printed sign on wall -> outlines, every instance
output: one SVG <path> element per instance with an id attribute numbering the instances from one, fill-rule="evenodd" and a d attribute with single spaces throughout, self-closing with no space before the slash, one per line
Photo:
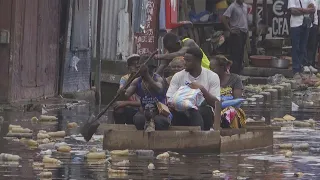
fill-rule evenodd
<path id="1" fill-rule="evenodd" d="M 289 31 L 290 25 L 289 26 L 290 20 L 285 14 L 286 8 L 287 10 L 287 5 L 286 0 L 274 0 L 272 1 L 268 1 L 267 5 L 268 15 L 268 20 L 267 25 L 269 26 L 268 30 L 269 32 L 267 36 L 270 37 L 285 37 L 289 35 Z M 262 22 L 263 12 L 263 8 L 261 3 L 259 3 L 257 9 L 257 13 L 258 23 Z M 253 5 L 249 4 L 249 11 L 248 9 L 249 15 L 249 21 L 252 21 L 252 6 Z"/>
<path id="2" fill-rule="evenodd" d="M 143 32 L 137 33 L 135 35 L 136 50 L 138 55 L 147 54 L 148 54 L 154 51 L 157 47 L 156 48 L 157 42 L 156 38 L 157 36 L 158 15 L 159 7 L 159 2 L 161 1 L 155 0 L 148 0 L 146 4 L 146 20 Z"/>

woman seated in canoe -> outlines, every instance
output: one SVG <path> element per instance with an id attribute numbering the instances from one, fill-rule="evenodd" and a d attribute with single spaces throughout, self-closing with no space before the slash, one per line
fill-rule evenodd
<path id="1" fill-rule="evenodd" d="M 239 107 L 242 101 L 243 87 L 242 81 L 238 75 L 230 73 L 230 68 L 233 62 L 229 60 L 224 56 L 218 55 L 211 60 L 210 67 L 211 70 L 218 74 L 219 78 L 220 78 L 221 94 L 222 107 L 223 109 L 221 113 L 222 117 L 221 118 L 221 128 L 240 128 L 245 126 L 246 122 L 246 117 L 244 111 Z"/>
<path id="2" fill-rule="evenodd" d="M 126 97 L 130 97 L 135 94 L 139 96 L 141 104 L 140 111 L 135 114 L 133 118 L 133 124 L 136 126 L 137 130 L 144 130 L 148 132 L 159 130 L 167 130 L 171 124 L 171 120 L 167 117 L 161 114 L 160 114 L 158 106 L 159 104 L 164 105 L 166 102 L 166 91 L 165 80 L 159 75 L 155 73 L 157 67 L 153 60 L 150 60 L 146 65 L 142 64 L 147 60 L 148 56 L 142 56 L 140 59 L 140 77 L 136 78 L 131 84 L 129 88 L 125 92 Z"/>

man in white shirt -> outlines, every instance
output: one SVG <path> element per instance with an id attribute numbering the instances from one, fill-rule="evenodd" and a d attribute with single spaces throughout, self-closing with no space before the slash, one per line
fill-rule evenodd
<path id="1" fill-rule="evenodd" d="M 185 69 L 175 74 L 171 80 L 169 88 L 167 92 L 167 97 L 168 99 L 172 98 L 175 92 L 182 86 L 188 85 L 194 89 L 200 89 L 205 99 L 205 103 L 210 106 L 205 105 L 198 107 L 198 110 L 192 109 L 187 110 L 187 112 L 180 112 L 176 111 L 171 106 L 171 112 L 173 115 L 172 125 L 181 126 L 200 126 L 202 130 L 209 130 L 212 126 L 212 120 L 213 116 L 212 107 L 214 107 L 216 101 L 220 101 L 220 80 L 217 74 L 207 69 L 201 67 L 201 62 L 203 55 L 200 49 L 196 47 L 192 48 L 189 48 L 184 56 L 185 64 Z"/>
<path id="2" fill-rule="evenodd" d="M 307 23 L 306 25 L 304 22 L 304 18 L 305 19 L 316 12 L 315 11 L 314 0 L 289 0 L 288 3 L 288 10 L 289 8 L 291 13 L 290 24 L 290 34 L 292 42 L 292 53 L 291 51 L 292 59 L 292 65 L 293 73 L 295 74 L 294 78 L 296 79 L 301 78 L 303 79 L 302 73 L 303 69 L 302 69 L 304 61 L 306 60 L 307 56 L 307 49 L 308 37 L 310 28 Z"/>
<path id="3" fill-rule="evenodd" d="M 319 21 L 318 16 L 320 5 L 320 0 L 315 0 L 315 8 L 316 10 L 314 14 L 314 20 L 312 28 L 310 30 L 309 35 L 307 49 L 308 57 L 307 61 L 308 60 L 304 65 L 304 70 L 308 71 L 309 68 L 310 70 L 310 71 L 314 73 L 318 72 L 318 71 L 315 67 L 314 69 L 315 65 L 316 54 L 318 47 L 318 39 L 319 41 L 318 35 L 318 31 L 319 27 L 318 25 Z"/>

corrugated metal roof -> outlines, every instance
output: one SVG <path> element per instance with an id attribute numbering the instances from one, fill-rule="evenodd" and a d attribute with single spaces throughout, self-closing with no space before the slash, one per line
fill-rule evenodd
<path id="1" fill-rule="evenodd" d="M 102 15 L 102 21 L 101 28 L 102 26 L 101 39 L 101 58 L 103 59 L 114 60 L 118 59 L 117 56 L 117 43 L 118 21 L 118 14 L 120 10 L 125 8 L 127 0 L 104 0 L 103 2 Z M 93 36 L 92 41 L 93 53 L 93 57 L 95 57 L 96 53 L 95 51 L 96 45 L 95 46 L 96 38 L 96 26 L 97 18 L 98 4 L 98 0 L 91 0 L 91 9 L 92 14 L 91 18 L 92 26 L 92 34 Z"/>

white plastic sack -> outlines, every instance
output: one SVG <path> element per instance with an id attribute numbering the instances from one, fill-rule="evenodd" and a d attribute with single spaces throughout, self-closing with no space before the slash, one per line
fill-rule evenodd
<path id="1" fill-rule="evenodd" d="M 198 108 L 202 103 L 204 100 L 203 94 L 202 93 L 200 89 L 192 89 L 188 86 L 182 86 L 174 93 L 173 97 L 170 98 L 168 102 L 174 106 L 175 110 L 183 112 L 189 109 L 198 109 Z"/>

